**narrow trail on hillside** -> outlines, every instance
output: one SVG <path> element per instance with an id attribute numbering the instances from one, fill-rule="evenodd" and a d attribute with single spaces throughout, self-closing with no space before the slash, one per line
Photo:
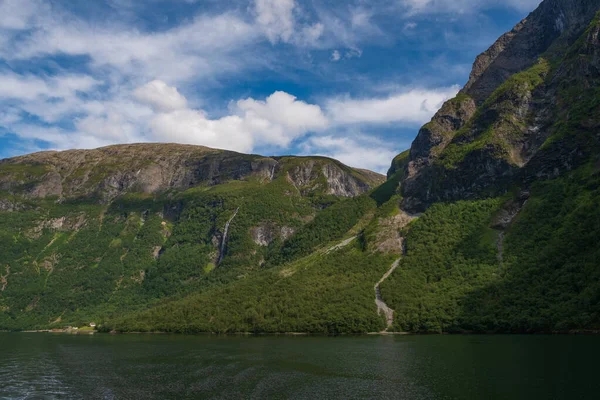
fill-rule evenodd
<path id="1" fill-rule="evenodd" d="M 354 236 L 352 237 L 347 239 L 338 244 L 333 246 L 326 251 L 325 254 L 328 254 L 332 252 L 343 248 L 347 246 L 354 241 L 357 237 L 358 236 Z"/>
<path id="2" fill-rule="evenodd" d="M 217 265 L 221 263 L 222 259 L 223 259 L 226 246 L 226 243 L 230 225 L 231 223 L 237 215 L 239 211 L 239 206 L 235 211 L 233 215 L 227 222 L 225 225 L 224 229 L 223 236 L 221 243 L 219 256 L 218 260 Z"/>
<path id="3" fill-rule="evenodd" d="M 392 327 L 394 318 L 394 310 L 389 307 L 383 300 L 381 296 L 380 288 L 380 284 L 384 282 L 398 267 L 402 258 L 398 258 L 392 265 L 389 271 L 382 277 L 380 281 L 376 283 L 374 287 L 376 296 L 375 301 L 377 308 L 378 316 L 383 312 L 386 318 L 387 328 L 381 333 L 387 332 Z"/>

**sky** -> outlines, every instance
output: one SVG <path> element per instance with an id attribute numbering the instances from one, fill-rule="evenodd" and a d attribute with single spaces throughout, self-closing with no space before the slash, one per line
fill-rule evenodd
<path id="1" fill-rule="evenodd" d="M 336 158 L 351 166 L 386 172 L 394 155 L 409 148 L 420 127 L 467 81 L 474 58 L 536 7 L 540 0 L 229 0 L 0 0 L 0 158 L 49 149 L 94 148 L 118 143 L 171 142 L 201 145 L 247 153 L 270 155 L 321 155 Z"/>

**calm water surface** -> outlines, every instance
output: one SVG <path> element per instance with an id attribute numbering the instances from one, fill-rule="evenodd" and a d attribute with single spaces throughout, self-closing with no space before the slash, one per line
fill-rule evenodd
<path id="1" fill-rule="evenodd" d="M 399 337 L 237 337 L 142 335 L 118 335 L 71 336 L 62 334 L 0 333 L 0 399 L 265 399 L 404 399 L 408 400 L 441 399 L 600 399 L 600 336 L 421 336 Z"/>

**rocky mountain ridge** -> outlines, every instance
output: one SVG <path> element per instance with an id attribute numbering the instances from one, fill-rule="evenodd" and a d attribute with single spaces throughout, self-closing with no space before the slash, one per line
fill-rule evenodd
<path id="1" fill-rule="evenodd" d="M 335 160 L 319 157 L 268 157 L 242 154 L 199 146 L 171 144 L 133 144 L 129 145 L 116 145 L 93 150 L 71 150 L 60 152 L 42 152 L 8 159 L 0 160 L 0 191 L 32 198 L 54 197 L 58 198 L 95 197 L 106 203 L 117 197 L 129 193 L 155 194 L 172 190 L 179 191 L 199 186 L 212 186 L 236 180 L 254 180 L 267 184 L 282 173 L 304 194 L 319 191 L 336 196 L 353 197 L 366 192 L 384 181 L 384 177 L 374 172 L 350 168 Z"/>
<path id="2" fill-rule="evenodd" d="M 406 162 L 402 167 L 402 192 L 405 198 L 405 209 L 419 212 L 438 201 L 451 201 L 484 197 L 505 192 L 512 185 L 523 185 L 542 176 L 551 177 L 572 169 L 589 159 L 589 150 L 598 146 L 598 138 L 592 131 L 598 123 L 594 108 L 595 88 L 600 80 L 596 13 L 600 7 L 600 1 L 545 0 L 539 7 L 511 31 L 504 35 L 475 61 L 469 81 L 455 98 L 445 103 L 432 120 L 421 129 L 412 146 Z M 566 124 L 570 131 L 585 131 L 589 147 L 584 151 L 574 136 L 564 138 Z M 569 115 L 564 112 L 567 103 L 574 109 L 586 109 L 587 118 L 582 111 L 575 115 Z"/>

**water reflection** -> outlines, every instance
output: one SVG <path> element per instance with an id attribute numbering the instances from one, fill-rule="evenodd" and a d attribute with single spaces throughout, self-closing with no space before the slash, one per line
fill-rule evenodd
<path id="1" fill-rule="evenodd" d="M 171 399 L 200 398 L 233 399 L 356 399 L 405 399 L 409 400 L 468 399 L 595 399 L 599 387 L 594 366 L 600 347 L 597 337 L 537 336 L 420 336 L 398 337 L 252 337 L 100 335 L 82 336 L 39 334 L 0 334 L 0 399 Z"/>

